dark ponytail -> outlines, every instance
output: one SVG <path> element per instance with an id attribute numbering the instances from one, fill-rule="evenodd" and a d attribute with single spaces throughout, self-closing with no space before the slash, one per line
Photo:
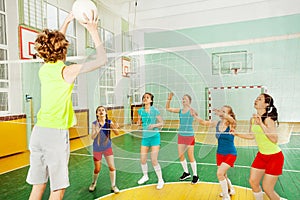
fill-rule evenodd
<path id="1" fill-rule="evenodd" d="M 277 109 L 274 104 L 274 100 L 273 99 L 270 95 L 263 93 L 262 96 L 263 94 L 265 99 L 265 103 L 267 103 L 268 104 L 266 108 L 266 112 L 262 115 L 262 118 L 261 116 L 263 123 L 267 117 L 269 117 L 273 120 L 278 122 L 276 123 L 279 124 L 278 120 L 278 116 Z"/>

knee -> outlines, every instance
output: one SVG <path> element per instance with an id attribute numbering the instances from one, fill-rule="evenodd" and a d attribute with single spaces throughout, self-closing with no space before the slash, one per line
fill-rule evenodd
<path id="1" fill-rule="evenodd" d="M 155 159 L 156 160 L 152 160 L 152 164 L 153 166 L 157 166 L 158 165 L 158 161 Z"/>
<path id="2" fill-rule="evenodd" d="M 94 170 L 94 174 L 98 174 L 100 171 L 100 169 L 99 168 L 95 168 Z"/>
<path id="3" fill-rule="evenodd" d="M 179 159 L 181 162 L 185 160 L 185 159 L 184 155 L 179 155 Z"/>
<path id="4" fill-rule="evenodd" d="M 269 195 L 274 192 L 274 188 L 270 187 L 270 185 L 266 183 L 264 183 L 263 182 L 262 187 L 264 191 L 267 195 L 267 196 L 271 196 Z"/>
<path id="5" fill-rule="evenodd" d="M 219 170 L 218 169 L 216 176 L 217 174 L 218 180 L 224 180 L 225 179 L 225 175 L 224 172 L 223 172 Z"/>
<path id="6" fill-rule="evenodd" d="M 252 188 L 253 189 L 257 189 L 255 188 L 259 187 L 259 183 L 255 178 L 251 177 L 249 179 L 249 183 Z"/>
<path id="7" fill-rule="evenodd" d="M 109 167 L 109 169 L 111 172 L 116 170 L 115 169 L 114 167 L 113 167 Z"/>
<path id="8" fill-rule="evenodd" d="M 101 166 L 95 166 L 94 170 L 94 174 L 98 174 L 99 173 L 101 168 L 99 167 Z"/>

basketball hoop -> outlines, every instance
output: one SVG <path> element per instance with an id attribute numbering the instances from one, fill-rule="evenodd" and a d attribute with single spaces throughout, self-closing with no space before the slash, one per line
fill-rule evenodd
<path id="1" fill-rule="evenodd" d="M 136 74 L 136 72 L 126 72 L 125 75 L 125 77 L 129 77 L 134 74 Z"/>
<path id="2" fill-rule="evenodd" d="M 238 70 L 240 70 L 240 68 L 233 68 L 231 69 L 233 74 L 236 75 L 238 74 Z"/>

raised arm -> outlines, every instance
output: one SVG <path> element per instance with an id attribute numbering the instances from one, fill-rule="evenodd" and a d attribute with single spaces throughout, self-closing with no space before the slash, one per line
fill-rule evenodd
<path id="1" fill-rule="evenodd" d="M 191 114 L 194 118 L 194 120 L 196 120 L 200 125 L 209 127 L 210 126 L 216 126 L 216 122 L 212 121 L 204 120 L 198 116 L 198 113 L 193 109 L 191 109 Z"/>
<path id="2" fill-rule="evenodd" d="M 98 124 L 98 122 L 96 126 L 95 124 L 92 124 L 92 130 L 91 139 L 93 139 L 94 140 L 100 132 L 100 128 L 97 126 Z"/>
<path id="3" fill-rule="evenodd" d="M 70 23 L 74 18 L 74 16 L 72 12 L 70 12 L 66 18 L 64 22 L 59 31 L 65 35 L 67 30 L 68 26 Z"/>
<path id="4" fill-rule="evenodd" d="M 74 64 L 69 66 L 64 69 L 63 74 L 65 81 L 69 83 L 73 83 L 75 79 L 79 74 L 89 72 L 99 68 L 105 65 L 107 61 L 107 56 L 102 42 L 99 36 L 97 22 L 98 24 L 98 17 L 96 17 L 92 16 L 91 19 L 87 18 L 87 17 L 84 13 L 86 21 L 84 22 L 80 22 L 88 31 L 90 34 L 95 45 L 96 50 L 96 54 L 93 60 L 85 62 L 81 64 Z"/>
<path id="5" fill-rule="evenodd" d="M 112 120 L 110 126 L 111 126 L 111 130 L 113 131 L 115 135 L 119 135 L 119 127 L 117 123 L 113 123 Z"/>
<path id="6" fill-rule="evenodd" d="M 231 132 L 231 134 L 234 134 L 232 135 L 237 136 L 244 139 L 252 140 L 256 137 L 254 137 L 254 133 L 252 131 L 252 119 L 251 117 L 249 124 L 250 122 L 250 126 L 249 131 L 248 133 L 243 133 Z"/>
<path id="7" fill-rule="evenodd" d="M 263 130 L 265 134 L 271 142 L 276 143 L 278 142 L 278 135 L 276 130 L 276 126 L 274 120 L 273 120 L 269 117 L 266 118 L 264 122 L 262 122 L 261 116 L 255 114 L 253 117 L 257 120 L 257 122 L 261 127 Z"/>
<path id="8" fill-rule="evenodd" d="M 166 110 L 170 112 L 179 113 L 180 112 L 180 108 L 170 108 L 170 103 L 174 95 L 172 92 L 170 93 L 169 94 L 166 104 Z"/>

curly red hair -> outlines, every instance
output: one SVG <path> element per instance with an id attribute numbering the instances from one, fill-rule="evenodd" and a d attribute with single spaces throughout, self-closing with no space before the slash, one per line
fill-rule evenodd
<path id="1" fill-rule="evenodd" d="M 45 62 L 55 62 L 58 60 L 64 60 L 66 59 L 67 51 L 69 44 L 68 39 L 67 41 L 64 35 L 64 34 L 57 30 L 53 30 L 45 29 L 40 33 L 39 33 L 35 41 L 35 50 L 37 51 L 37 55 L 42 58 Z"/>

